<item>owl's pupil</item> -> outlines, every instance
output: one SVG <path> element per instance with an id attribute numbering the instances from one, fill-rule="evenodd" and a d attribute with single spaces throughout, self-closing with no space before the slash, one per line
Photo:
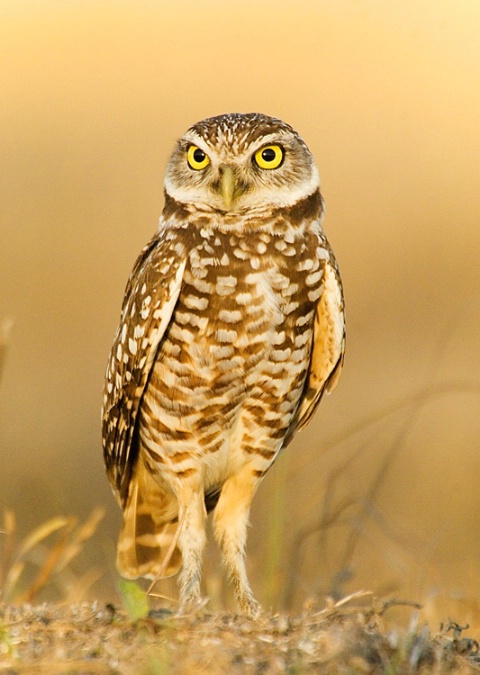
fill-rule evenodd
<path id="1" fill-rule="evenodd" d="M 262 151 L 262 159 L 267 162 L 271 162 L 275 160 L 276 156 L 276 154 L 274 150 L 270 148 L 268 148 Z"/>
<path id="2" fill-rule="evenodd" d="M 205 154 L 202 150 L 197 148 L 194 152 L 193 155 L 194 160 L 198 163 L 199 163 L 203 162 L 205 158 Z"/>

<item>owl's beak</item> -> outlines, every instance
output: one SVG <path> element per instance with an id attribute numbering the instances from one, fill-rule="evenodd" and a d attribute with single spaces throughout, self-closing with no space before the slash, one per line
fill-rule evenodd
<path id="1" fill-rule="evenodd" d="M 238 182 L 233 168 L 227 165 L 220 168 L 220 177 L 219 190 L 227 210 L 230 210 L 233 203 L 244 191 L 244 189 Z"/>

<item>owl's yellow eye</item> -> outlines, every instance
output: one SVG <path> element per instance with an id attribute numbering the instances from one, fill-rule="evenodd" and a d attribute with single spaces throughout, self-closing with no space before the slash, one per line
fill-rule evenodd
<path id="1" fill-rule="evenodd" d="M 265 169 L 276 169 L 281 165 L 284 157 L 284 151 L 279 145 L 268 145 L 258 150 L 254 155 L 255 161 L 260 168 Z"/>
<path id="2" fill-rule="evenodd" d="M 190 167 L 195 170 L 200 170 L 205 168 L 210 162 L 208 155 L 202 150 L 198 146 L 190 145 L 187 151 L 187 160 Z"/>

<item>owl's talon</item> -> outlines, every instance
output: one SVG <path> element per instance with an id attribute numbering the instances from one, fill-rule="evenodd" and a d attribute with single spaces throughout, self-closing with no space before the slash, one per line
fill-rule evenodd
<path id="1" fill-rule="evenodd" d="M 178 613 L 180 615 L 192 614 L 200 611 L 204 609 L 209 601 L 208 597 L 195 596 L 197 597 L 188 598 L 183 601 L 182 602 L 179 608 Z"/>
<path id="2" fill-rule="evenodd" d="M 242 610 L 249 618 L 254 620 L 257 619 L 263 610 L 261 605 L 255 599 L 251 598 L 247 600 L 241 601 L 240 600 L 239 604 Z"/>

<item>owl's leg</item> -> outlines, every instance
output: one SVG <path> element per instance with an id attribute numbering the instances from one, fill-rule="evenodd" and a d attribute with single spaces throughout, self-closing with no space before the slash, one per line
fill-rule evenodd
<path id="1" fill-rule="evenodd" d="M 247 466 L 235 475 L 231 476 L 224 484 L 214 513 L 214 528 L 215 536 L 223 551 L 224 561 L 233 581 L 236 597 L 241 609 L 251 617 L 257 616 L 261 609 L 254 597 L 248 581 L 245 563 L 245 550 L 248 521 L 251 503 L 259 481 L 252 471 L 252 468 Z"/>
<path id="2" fill-rule="evenodd" d="M 179 505 L 179 525 L 178 546 L 182 554 L 183 562 L 179 580 L 181 609 L 190 608 L 198 604 L 201 599 L 200 586 L 203 551 L 206 543 L 206 512 L 202 488 L 184 487 L 177 494 Z"/>

